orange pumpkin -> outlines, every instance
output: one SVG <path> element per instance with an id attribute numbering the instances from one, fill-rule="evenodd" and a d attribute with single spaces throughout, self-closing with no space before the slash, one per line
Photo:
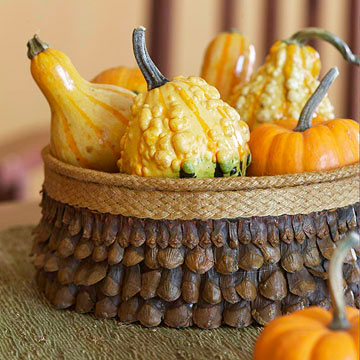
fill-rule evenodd
<path id="1" fill-rule="evenodd" d="M 258 176 L 319 171 L 327 170 L 359 162 L 359 124 L 353 120 L 347 119 L 339 119 L 327 120 L 320 118 L 313 118 L 313 113 L 338 74 L 337 68 L 333 68 L 328 73 L 303 108 L 298 122 L 294 119 L 284 119 L 274 123 L 263 124 L 252 131 L 249 144 L 252 156 L 252 162 L 247 173 L 252 176 Z"/>
<path id="2" fill-rule="evenodd" d="M 349 237 L 338 245 L 330 262 L 329 271 L 330 287 L 334 308 L 331 312 L 319 307 L 311 307 L 276 319 L 269 323 L 260 335 L 255 345 L 254 354 L 254 360 L 359 360 L 359 310 L 352 307 L 345 307 L 345 301 L 343 293 L 342 264 L 350 248 L 360 246 L 360 239 L 358 233 L 352 232 Z"/>
<path id="3" fill-rule="evenodd" d="M 215 86 L 219 91 L 222 99 L 228 101 L 232 91 L 235 86 L 246 82 L 249 80 L 255 60 L 255 48 L 245 36 L 235 29 L 233 29 L 219 34 L 211 41 L 206 50 L 200 76 L 204 79 L 211 85 Z"/>
<path id="4" fill-rule="evenodd" d="M 91 82 L 95 83 L 104 84 L 116 85 L 125 88 L 134 92 L 137 94 L 143 92 L 147 91 L 147 85 L 145 80 L 139 68 L 130 68 L 123 66 L 112 68 L 105 70 L 96 76 Z"/>

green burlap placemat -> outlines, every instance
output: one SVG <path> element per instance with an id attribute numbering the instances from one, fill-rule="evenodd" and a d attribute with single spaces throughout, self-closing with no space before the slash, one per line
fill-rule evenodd
<path id="1" fill-rule="evenodd" d="M 247 360 L 251 359 L 253 344 L 261 328 L 252 327 L 242 330 L 226 327 L 213 330 L 202 330 L 197 328 L 173 329 L 164 326 L 150 329 L 135 325 L 126 325 L 114 320 L 96 320 L 92 315 L 81 315 L 68 310 L 64 311 L 55 311 L 38 291 L 34 279 L 34 271 L 28 255 L 31 247 L 31 226 L 0 231 L 0 359 L 155 359 L 159 360 L 184 359 L 228 359 Z"/>

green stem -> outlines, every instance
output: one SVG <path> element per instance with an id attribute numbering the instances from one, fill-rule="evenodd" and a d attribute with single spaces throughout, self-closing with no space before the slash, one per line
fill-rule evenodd
<path id="1" fill-rule="evenodd" d="M 348 45 L 340 38 L 336 35 L 326 30 L 313 27 L 309 27 L 301 30 L 296 33 L 289 38 L 286 42 L 292 42 L 303 43 L 307 40 L 317 38 L 321 39 L 328 42 L 338 49 L 342 55 L 344 59 L 350 63 L 355 65 L 360 66 L 360 57 L 354 55 Z"/>
<path id="2" fill-rule="evenodd" d="M 156 66 L 151 59 L 148 53 L 146 46 L 145 37 L 145 33 L 146 29 L 141 26 L 133 30 L 133 49 L 136 60 L 141 71 L 147 83 L 149 91 L 155 88 L 159 87 L 163 85 L 169 81 L 164 77 Z"/>
<path id="3" fill-rule="evenodd" d="M 30 60 L 37 56 L 40 53 L 49 48 L 49 45 L 46 43 L 40 40 L 37 34 L 35 34 L 32 39 L 29 40 L 27 44 L 27 46 L 28 50 L 27 55 Z"/>
<path id="4" fill-rule="evenodd" d="M 348 252 L 351 248 L 360 246 L 360 236 L 355 232 L 351 232 L 345 240 L 338 245 L 330 261 L 329 270 L 330 293 L 331 295 L 333 306 L 333 319 L 329 326 L 332 330 L 343 330 L 349 328 L 350 326 L 346 316 L 346 306 L 343 287 L 343 273 L 342 269 L 344 260 Z"/>
<path id="5" fill-rule="evenodd" d="M 313 114 L 316 109 L 320 103 L 327 93 L 329 88 L 335 79 L 339 74 L 337 67 L 332 67 L 328 72 L 321 81 L 319 85 L 315 91 L 308 100 L 305 105 L 301 112 L 299 120 L 296 127 L 295 127 L 294 131 L 299 132 L 303 132 L 312 126 L 312 122 Z"/>

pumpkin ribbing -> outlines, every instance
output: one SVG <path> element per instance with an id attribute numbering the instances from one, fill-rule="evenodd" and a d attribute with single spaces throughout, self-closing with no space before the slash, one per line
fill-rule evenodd
<path id="1" fill-rule="evenodd" d="M 333 80 L 337 75 L 337 70 L 332 68 L 310 99 L 302 112 L 298 122 L 294 119 L 285 119 L 269 124 L 263 124 L 252 131 L 249 143 L 253 160 L 249 168 L 248 174 L 255 176 L 285 174 L 327 170 L 355 163 L 359 160 L 359 124 L 349 119 L 339 119 L 329 120 L 321 118 L 313 117 L 313 112 Z"/>

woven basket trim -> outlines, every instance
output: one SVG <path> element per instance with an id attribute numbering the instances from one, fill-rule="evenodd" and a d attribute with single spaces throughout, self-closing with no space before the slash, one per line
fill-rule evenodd
<path id="1" fill-rule="evenodd" d="M 357 164 L 347 166 L 337 169 L 321 172 L 310 172 L 306 173 L 274 176 L 250 177 L 207 178 L 205 179 L 183 179 L 161 178 L 149 178 L 117 173 L 112 174 L 89 169 L 85 169 L 61 162 L 51 155 L 49 145 L 42 150 L 42 156 L 46 167 L 57 173 L 80 181 L 97 183 L 110 186 L 115 186 L 135 190 L 150 191 L 155 190 L 177 192 L 192 191 L 190 192 L 210 191 L 215 192 L 245 190 L 292 187 L 302 185 L 330 182 L 355 176 L 359 176 L 360 172 L 359 165 Z"/>
<path id="2" fill-rule="evenodd" d="M 79 168 L 62 163 L 51 156 L 47 147 L 43 153 L 45 164 L 45 177 L 44 188 L 52 198 L 64 203 L 97 211 L 101 213 L 119 214 L 141 218 L 160 219 L 179 219 L 184 220 L 197 219 L 201 220 L 258 216 L 273 216 L 303 214 L 348 206 L 358 201 L 360 196 L 360 181 L 357 165 L 349 166 L 330 172 L 301 174 L 286 176 L 282 186 L 273 186 L 276 178 L 281 180 L 283 177 L 246 178 L 190 179 L 191 183 L 184 179 L 151 179 L 119 174 L 110 174 Z M 199 183 L 195 191 L 189 191 L 190 185 Z M 187 181 L 187 185 L 182 186 L 183 181 Z M 295 186 L 290 179 L 294 180 Z M 260 182 L 256 183 L 259 178 Z"/>

